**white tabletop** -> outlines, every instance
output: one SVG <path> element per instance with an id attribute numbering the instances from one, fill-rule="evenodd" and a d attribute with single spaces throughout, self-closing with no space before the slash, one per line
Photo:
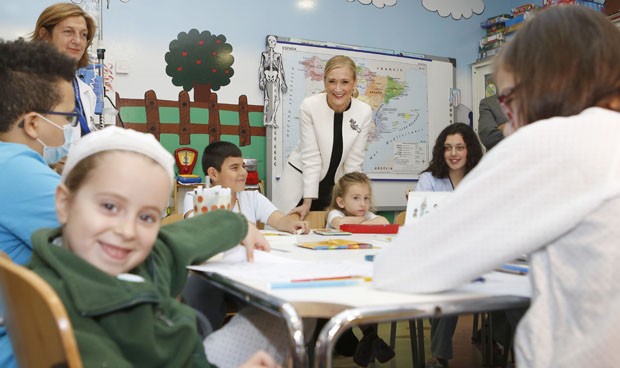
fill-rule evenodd
<path id="1" fill-rule="evenodd" d="M 314 234 L 295 236 L 271 236 L 274 232 L 266 231 L 272 248 L 271 253 L 255 252 L 255 262 L 250 264 L 245 261 L 245 250 L 239 247 L 209 261 L 203 265 L 189 267 L 194 270 L 203 272 L 216 283 L 223 283 L 230 289 L 234 284 L 257 300 L 275 299 L 291 305 L 298 317 L 334 318 L 337 322 L 336 335 L 349 324 L 357 324 L 352 320 L 365 321 L 388 321 L 392 319 L 402 319 L 417 315 L 424 317 L 435 314 L 454 314 L 503 308 L 513 303 L 529 298 L 531 291 L 528 277 L 494 272 L 482 276 L 484 281 L 473 282 L 453 290 L 432 294 L 411 294 L 382 291 L 372 288 L 372 282 L 361 279 L 350 281 L 354 285 L 323 287 L 274 289 L 273 285 L 297 279 L 343 276 L 372 276 L 372 263 L 364 259 L 368 255 L 374 255 L 391 246 L 391 235 L 354 234 L 349 236 L 327 237 Z M 350 239 L 372 244 L 372 249 L 313 250 L 299 247 L 296 243 L 327 240 L 332 238 Z M 397 312 L 410 311 L 401 318 Z M 296 328 L 290 326 L 292 335 Z M 298 353 L 304 349 L 298 346 Z M 415 267 L 414 259 L 411 267 Z M 327 328 L 334 328 L 328 324 Z"/>

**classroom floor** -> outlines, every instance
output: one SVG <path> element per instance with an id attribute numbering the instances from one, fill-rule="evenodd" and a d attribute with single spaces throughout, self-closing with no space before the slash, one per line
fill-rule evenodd
<path id="1" fill-rule="evenodd" d="M 453 339 L 453 351 L 454 359 L 450 361 L 449 368 L 475 368 L 482 367 L 482 358 L 480 353 L 471 342 L 473 315 L 460 316 Z M 399 322 L 397 328 L 395 353 L 396 357 L 389 362 L 383 364 L 379 363 L 371 363 L 369 367 L 388 367 L 393 368 L 412 367 L 412 360 L 409 335 L 409 326 L 407 322 Z M 351 358 L 344 357 L 336 355 L 333 359 L 333 368 L 358 367 Z M 427 319 L 424 324 L 425 348 L 425 355 L 426 359 L 430 358 L 430 326 Z M 385 341 L 389 343 L 390 329 L 390 324 L 382 324 L 379 328 L 379 334 Z M 359 329 L 354 328 L 355 333 L 359 338 L 360 334 Z"/>

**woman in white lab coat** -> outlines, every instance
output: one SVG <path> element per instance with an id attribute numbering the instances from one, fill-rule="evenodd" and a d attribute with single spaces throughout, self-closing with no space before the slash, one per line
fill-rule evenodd
<path id="1" fill-rule="evenodd" d="M 95 23 L 91 16 L 78 5 L 70 3 L 57 3 L 48 7 L 40 14 L 32 35 L 32 41 L 39 40 L 53 44 L 58 50 L 75 59 L 79 68 L 86 67 L 89 63 L 87 49 L 92 43 L 96 27 Z M 95 129 L 95 118 L 94 113 L 96 101 L 96 96 L 91 87 L 76 76 L 73 82 L 73 86 L 76 100 L 76 111 L 80 113 L 79 123 L 73 135 L 75 140 Z"/>

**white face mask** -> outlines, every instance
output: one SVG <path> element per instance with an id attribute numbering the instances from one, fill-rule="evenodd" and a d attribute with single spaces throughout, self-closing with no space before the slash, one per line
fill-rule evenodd
<path id="1" fill-rule="evenodd" d="M 58 129 L 63 130 L 64 140 L 63 145 L 55 147 L 49 147 L 38 138 L 37 139 L 38 142 L 43 145 L 43 157 L 48 164 L 54 164 L 58 163 L 61 159 L 67 155 L 72 144 L 72 139 L 74 128 L 71 124 L 67 124 L 62 127 L 41 115 L 37 113 L 40 118 L 49 123 Z"/>

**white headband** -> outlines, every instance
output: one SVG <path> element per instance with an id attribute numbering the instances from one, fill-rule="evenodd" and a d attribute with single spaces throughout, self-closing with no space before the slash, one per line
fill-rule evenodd
<path id="1" fill-rule="evenodd" d="M 80 161 L 90 156 L 100 152 L 115 150 L 121 150 L 130 151 L 142 154 L 156 161 L 160 166 L 164 168 L 172 183 L 175 175 L 173 170 L 174 162 L 174 158 L 155 138 L 152 134 L 138 132 L 131 129 L 126 129 L 114 126 L 111 126 L 106 128 L 86 135 L 73 144 L 69 152 L 61 177 L 61 182 L 64 183 L 68 175 Z"/>

